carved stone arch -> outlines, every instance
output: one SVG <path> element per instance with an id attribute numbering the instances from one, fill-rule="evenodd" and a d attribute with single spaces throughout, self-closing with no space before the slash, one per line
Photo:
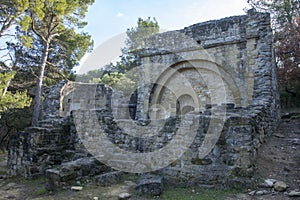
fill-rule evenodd
<path id="1" fill-rule="evenodd" d="M 169 104 L 174 106 L 168 111 L 173 114 L 177 112 L 173 108 L 178 106 L 177 99 L 184 95 L 189 95 L 194 102 L 193 106 L 195 111 L 200 111 L 204 109 L 206 104 L 234 103 L 235 105 L 240 106 L 241 104 L 240 88 L 239 88 L 230 74 L 224 70 L 224 68 L 214 62 L 207 60 L 190 60 L 176 63 L 167 68 L 157 79 L 153 88 L 152 89 L 150 97 L 150 106 L 156 104 L 162 105 L 165 109 L 169 109 Z M 172 92 L 174 97 L 173 102 L 166 102 L 168 90 Z"/>
<path id="2" fill-rule="evenodd" d="M 196 106 L 193 98 L 188 94 L 183 94 L 185 95 L 181 95 L 176 101 L 176 114 L 179 115 L 188 113 L 192 111 L 194 111 Z"/>

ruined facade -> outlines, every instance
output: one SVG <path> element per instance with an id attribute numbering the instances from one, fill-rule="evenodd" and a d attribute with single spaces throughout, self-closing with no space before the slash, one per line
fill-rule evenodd
<path id="1" fill-rule="evenodd" d="M 97 171 L 85 170 L 94 175 L 110 169 L 104 166 L 111 166 L 115 169 L 140 173 L 152 171 L 163 174 L 170 180 L 179 180 L 193 184 L 240 183 L 252 176 L 254 172 L 255 157 L 260 145 L 276 126 L 280 117 L 279 98 L 272 46 L 272 31 L 270 25 L 270 18 L 268 14 L 249 11 L 247 15 L 231 17 L 192 25 L 181 30 L 162 33 L 150 37 L 145 43 L 145 47 L 137 52 L 140 58 L 140 65 L 135 69 L 139 76 L 137 87 L 127 91 L 118 92 L 102 84 L 88 84 L 69 82 L 52 90 L 59 96 L 48 95 L 46 102 L 54 102 L 57 109 L 51 110 L 49 106 L 44 106 L 44 120 L 40 122 L 40 127 L 29 128 L 12 139 L 9 155 L 9 174 L 14 175 L 19 173 L 30 176 L 47 173 L 60 173 L 60 166 L 66 166 L 68 162 L 79 163 L 73 160 L 94 156 L 99 160 Z M 74 176 L 83 176 L 83 172 L 78 169 Z M 58 154 L 55 150 L 57 145 L 62 147 Z M 63 124 L 67 127 L 62 130 Z M 60 123 L 54 123 L 59 119 Z"/>

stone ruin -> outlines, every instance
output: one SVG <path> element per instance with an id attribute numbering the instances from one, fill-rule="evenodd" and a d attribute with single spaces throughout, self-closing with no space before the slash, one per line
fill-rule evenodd
<path id="1" fill-rule="evenodd" d="M 8 156 L 8 174 L 12 176 L 20 174 L 26 177 L 34 177 L 46 174 L 49 180 L 49 187 L 88 177 L 106 177 L 108 172 L 115 173 L 115 170 L 136 173 L 154 172 L 163 176 L 169 181 L 203 185 L 224 184 L 235 186 L 250 182 L 255 170 L 255 158 L 260 146 L 280 121 L 279 95 L 277 88 L 276 68 L 272 46 L 272 33 L 269 14 L 256 12 L 251 10 L 245 15 L 232 17 L 196 24 L 177 31 L 172 31 L 154 35 L 145 41 L 145 48 L 138 51 L 140 65 L 133 71 L 139 75 L 137 87 L 129 91 L 118 92 L 103 84 L 90 84 L 64 81 L 46 91 L 42 117 L 38 127 L 30 127 L 11 138 Z M 162 157 L 156 158 L 157 153 Z"/>

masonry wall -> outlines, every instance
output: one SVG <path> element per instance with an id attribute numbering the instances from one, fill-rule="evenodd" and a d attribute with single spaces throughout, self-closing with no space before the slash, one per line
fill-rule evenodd
<path id="1" fill-rule="evenodd" d="M 161 150 L 171 142 L 182 128 L 181 123 L 185 115 L 197 120 L 195 136 L 185 152 L 180 158 L 173 161 L 166 167 L 157 171 L 166 176 L 168 180 L 182 181 L 191 184 L 209 184 L 224 183 L 234 186 L 249 181 L 255 170 L 255 157 L 260 145 L 272 132 L 280 119 L 279 98 L 277 88 L 277 80 L 272 47 L 272 32 L 270 26 L 270 15 L 250 11 L 247 15 L 233 17 L 196 24 L 185 28 L 181 30 L 154 35 L 146 41 L 146 47 L 138 52 L 141 60 L 138 69 L 140 77 L 137 89 L 137 98 L 136 103 L 137 111 L 134 124 L 140 125 L 132 129 L 128 103 L 122 94 L 102 84 L 83 84 L 70 82 L 58 87 L 59 97 L 51 95 L 45 98 L 47 103 L 52 98 L 60 110 L 51 111 L 56 118 L 64 119 L 68 116 L 71 120 L 69 126 L 77 129 L 77 137 L 73 137 L 74 130 L 66 133 L 60 130 L 45 131 L 46 126 L 41 123 L 42 129 L 28 129 L 12 141 L 9 154 L 9 173 L 13 175 L 20 173 L 30 175 L 25 169 L 29 166 L 38 167 L 38 174 L 42 174 L 47 170 L 69 160 L 74 160 L 80 156 L 67 157 L 61 156 L 58 162 L 50 163 L 43 158 L 39 157 L 38 161 L 33 159 L 40 150 L 36 137 L 41 138 L 43 146 L 43 154 L 45 158 L 56 157 L 50 141 L 56 141 L 60 144 L 68 144 L 74 149 L 73 154 L 86 156 L 90 153 L 97 157 L 98 140 L 107 141 L 107 145 L 113 144 L 123 151 L 144 154 Z M 107 153 L 102 160 L 106 165 L 114 161 L 112 155 L 117 155 L 121 152 L 106 148 Z M 152 167 L 145 163 L 128 163 L 128 167 L 133 166 L 138 172 Z M 163 121 L 163 126 L 149 127 L 145 126 L 150 119 L 159 124 Z M 204 155 L 203 144 L 208 144 L 208 153 Z M 141 132 L 145 134 L 153 132 L 157 134 L 144 138 Z M 45 115 L 46 124 L 51 124 L 48 119 L 54 116 Z M 53 131 L 57 134 L 50 140 Z M 66 135 L 73 140 L 69 140 L 61 135 Z M 82 145 L 88 148 L 90 152 L 85 151 Z M 130 129 L 130 134 L 125 131 Z M 218 137 L 208 137 L 214 135 Z"/>
<path id="2" fill-rule="evenodd" d="M 200 110 L 208 103 L 214 104 L 233 103 L 238 107 L 246 107 L 252 105 L 262 105 L 279 100 L 278 94 L 272 92 L 277 90 L 277 82 L 273 56 L 272 41 L 272 31 L 270 25 L 270 15 L 263 13 L 257 13 L 252 10 L 246 15 L 226 18 L 221 20 L 210 21 L 190 26 L 178 31 L 173 31 L 155 35 L 146 41 L 146 48 L 140 51 L 141 60 L 140 73 L 141 73 L 139 97 L 139 102 L 141 117 L 145 117 L 142 113 L 147 111 L 150 96 L 154 93 L 163 93 L 160 88 L 153 88 L 153 84 L 163 84 L 173 90 L 172 85 L 176 85 L 176 76 L 181 75 L 191 83 L 190 87 L 199 86 L 193 89 L 198 96 L 205 96 L 210 95 L 211 99 L 198 100 Z M 154 98 L 152 103 L 161 103 L 160 99 Z M 183 91 L 174 91 L 180 95 Z M 216 94 L 219 91 L 221 95 Z"/>
<path id="3" fill-rule="evenodd" d="M 171 176 L 197 182 L 204 184 L 208 182 L 218 182 L 226 180 L 231 181 L 236 179 L 228 179 L 228 177 L 251 177 L 254 171 L 255 155 L 261 144 L 277 125 L 280 118 L 279 97 L 277 86 L 276 68 L 274 64 L 274 57 L 272 45 L 272 33 L 269 14 L 256 12 L 251 9 L 246 15 L 205 22 L 187 27 L 181 30 L 154 35 L 146 41 L 146 48 L 140 51 L 141 61 L 140 71 L 141 77 L 139 84 L 138 111 L 138 118 L 142 119 L 146 118 L 152 107 L 158 104 L 164 107 L 163 113 L 153 115 L 162 118 L 175 115 L 179 111 L 174 111 L 175 102 L 167 100 L 169 90 L 173 91 L 173 95 L 182 105 L 186 102 L 180 102 L 180 97 L 189 96 L 193 103 L 186 103 L 196 111 L 201 113 L 200 117 L 206 116 L 211 119 L 219 114 L 217 110 L 226 115 L 222 132 L 219 140 L 208 156 L 195 162 L 196 157 L 201 149 L 196 139 L 184 156 L 180 159 L 178 164 L 174 163 L 163 171 Z M 219 108 L 227 104 L 227 108 Z M 209 117 L 205 114 L 210 111 Z M 200 136 L 198 132 L 196 138 Z"/>

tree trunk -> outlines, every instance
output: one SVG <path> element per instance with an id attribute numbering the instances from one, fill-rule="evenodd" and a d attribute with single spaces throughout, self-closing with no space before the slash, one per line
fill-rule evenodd
<path id="1" fill-rule="evenodd" d="M 2 95 L 3 98 L 7 92 L 9 86 L 12 79 L 11 79 L 9 80 L 8 81 L 5 87 L 4 88 Z"/>
<path id="2" fill-rule="evenodd" d="M 2 26 L 0 30 L 0 39 L 3 35 L 5 31 L 6 32 L 11 26 L 12 28 L 13 23 L 15 20 L 15 18 L 13 17 L 10 19 L 8 19 L 8 18 L 4 21 Z"/>
<path id="3" fill-rule="evenodd" d="M 44 52 L 42 58 L 42 62 L 39 71 L 39 73 L 36 88 L 35 95 L 34 108 L 32 120 L 32 126 L 37 126 L 39 118 L 41 101 L 42 94 L 42 90 L 44 75 L 46 65 L 48 57 L 49 51 L 49 46 L 50 42 L 48 40 L 44 46 Z"/>

